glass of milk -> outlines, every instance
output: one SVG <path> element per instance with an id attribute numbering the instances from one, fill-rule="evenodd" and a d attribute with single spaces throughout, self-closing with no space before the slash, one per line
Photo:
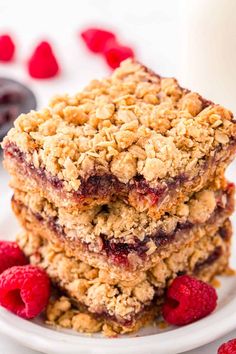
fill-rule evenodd
<path id="1" fill-rule="evenodd" d="M 224 105 L 236 114 L 236 15 L 236 0 L 182 0 L 180 3 L 180 21 L 181 25 L 180 34 L 180 44 L 179 63 L 178 67 L 180 80 L 183 86 L 198 91 L 207 98 L 215 102 Z"/>

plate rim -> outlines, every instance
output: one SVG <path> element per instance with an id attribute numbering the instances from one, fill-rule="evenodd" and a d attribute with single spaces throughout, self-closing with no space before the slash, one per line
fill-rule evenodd
<path id="1" fill-rule="evenodd" d="M 74 354 L 79 352 L 82 354 L 102 354 L 112 351 L 113 354 L 130 354 L 134 352 L 138 354 L 149 353 L 155 353 L 158 348 L 158 354 L 176 354 L 190 350 L 206 344 L 222 336 L 236 328 L 236 311 L 232 311 L 232 308 L 236 309 L 236 297 L 234 297 L 224 306 L 207 317 L 190 325 L 172 330 L 167 332 L 137 337 L 127 338 L 114 338 L 114 339 L 91 337 L 84 337 L 57 331 L 20 318 L 4 309 L 0 308 L 0 332 L 16 340 L 20 343 L 32 349 L 42 351 L 45 353 L 52 353 L 63 354 L 61 353 Z"/>

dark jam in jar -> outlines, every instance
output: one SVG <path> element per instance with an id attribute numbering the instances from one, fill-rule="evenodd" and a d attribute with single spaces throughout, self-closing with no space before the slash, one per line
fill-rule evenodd
<path id="1" fill-rule="evenodd" d="M 11 127 L 15 119 L 22 113 L 26 113 L 31 110 L 36 108 L 36 100 L 35 96 L 31 90 L 21 83 L 11 79 L 5 78 L 0 78 L 0 140 L 4 136 Z"/>

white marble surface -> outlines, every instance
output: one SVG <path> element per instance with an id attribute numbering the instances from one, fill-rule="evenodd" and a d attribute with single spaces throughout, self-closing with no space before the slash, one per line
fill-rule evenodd
<path id="1" fill-rule="evenodd" d="M 12 77 L 23 81 L 32 87 L 36 94 L 39 102 L 39 106 L 45 105 L 51 95 L 62 92 L 75 92 L 92 78 L 106 75 L 109 71 L 102 59 L 88 53 L 79 39 L 78 32 L 85 24 L 99 24 L 113 28 L 120 36 L 124 43 L 131 44 L 136 48 L 139 59 L 163 75 L 176 75 L 178 68 L 179 22 L 178 1 L 174 0 L 148 0 L 144 2 L 140 0 L 88 0 L 84 1 L 74 0 L 61 1 L 55 0 L 43 0 L 39 1 L 25 0 L 0 0 L 0 33 L 7 31 L 15 35 L 17 46 L 17 55 L 14 64 L 0 64 L 0 76 Z M 62 75 L 55 80 L 43 81 L 34 81 L 29 78 L 26 71 L 25 62 L 36 40 L 48 38 L 53 42 L 62 67 Z M 4 336 L 0 335 L 0 354 L 32 354 L 36 352 L 23 347 Z M 188 354 L 215 354 L 220 343 L 236 336 L 236 331 L 207 346 L 188 352 Z M 0 197 L 3 198 L 9 191 L 7 187 L 7 176 L 0 166 Z"/>

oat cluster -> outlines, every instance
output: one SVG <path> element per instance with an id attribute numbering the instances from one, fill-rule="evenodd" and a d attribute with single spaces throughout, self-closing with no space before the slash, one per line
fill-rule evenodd
<path id="1" fill-rule="evenodd" d="M 81 178 L 85 178 L 93 174 L 111 173 L 124 183 L 130 182 L 135 175 L 140 174 L 153 186 L 161 179 L 172 177 L 185 173 L 192 176 L 197 174 L 201 165 L 207 157 L 212 155 L 218 146 L 223 146 L 229 143 L 231 138 L 236 136 L 236 126 L 231 113 L 222 107 L 203 100 L 199 94 L 182 89 L 174 78 L 161 78 L 135 61 L 127 60 L 108 78 L 101 80 L 94 80 L 81 92 L 73 96 L 57 96 L 51 102 L 49 107 L 38 112 L 33 111 L 27 114 L 23 114 L 16 120 L 15 125 L 6 138 L 3 145 L 9 141 L 14 143 L 25 153 L 29 162 L 64 181 L 65 188 L 69 191 L 78 189 L 81 183 Z"/>

